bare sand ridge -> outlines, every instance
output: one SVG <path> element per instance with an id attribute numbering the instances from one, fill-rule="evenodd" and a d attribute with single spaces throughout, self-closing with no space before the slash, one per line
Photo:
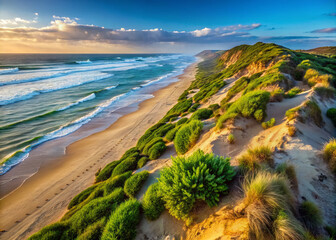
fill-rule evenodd
<path id="1" fill-rule="evenodd" d="M 38 169 L 38 172 L 23 183 L 20 187 L 10 194 L 0 200 L 1 210 L 0 214 L 2 235 L 0 235 L 1 239 L 24 239 L 48 224 L 59 220 L 66 211 L 67 205 L 74 196 L 92 184 L 94 180 L 94 175 L 99 168 L 103 168 L 108 163 L 119 158 L 127 149 L 135 145 L 139 137 L 151 126 L 161 119 L 172 106 L 176 103 L 178 98 L 194 79 L 197 64 L 195 63 L 187 68 L 183 74 L 179 76 L 180 81 L 173 83 L 166 87 L 155 92 L 154 98 L 147 100 L 140 104 L 138 110 L 124 116 L 119 119 L 107 129 L 76 142 L 70 145 L 67 149 L 65 155 L 52 161 L 46 159 L 32 162 L 30 167 Z"/>

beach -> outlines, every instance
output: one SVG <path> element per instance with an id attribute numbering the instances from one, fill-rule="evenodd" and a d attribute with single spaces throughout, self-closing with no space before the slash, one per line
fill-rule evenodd
<path id="1" fill-rule="evenodd" d="M 1 222 L 2 239 L 25 239 L 43 227 L 60 219 L 66 211 L 68 203 L 77 194 L 94 183 L 94 177 L 96 172 L 110 162 L 119 158 L 129 148 L 134 146 L 138 140 L 147 129 L 161 119 L 172 106 L 176 103 L 178 98 L 194 79 L 197 63 L 193 63 L 178 77 L 179 81 L 173 83 L 153 93 L 154 97 L 143 102 L 138 107 L 132 106 L 120 109 L 115 113 L 123 115 L 107 129 L 84 138 L 69 145 L 66 149 L 65 154 L 59 154 L 58 148 L 58 141 L 63 141 L 63 138 L 58 139 L 44 143 L 35 151 L 30 152 L 36 158 L 26 160 L 5 175 L 12 174 L 17 174 L 21 176 L 29 175 L 36 170 L 34 174 L 22 183 L 15 191 L 10 191 L 21 183 L 22 179 L 12 179 L 6 185 L 6 190 L 2 189 L 1 210 L 0 216 Z M 24 164 L 28 167 L 18 168 Z"/>

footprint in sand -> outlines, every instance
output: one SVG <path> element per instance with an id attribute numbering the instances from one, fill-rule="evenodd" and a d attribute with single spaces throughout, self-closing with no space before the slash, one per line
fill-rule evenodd
<path id="1" fill-rule="evenodd" d="M 24 215 L 28 216 L 31 214 L 27 213 Z"/>
<path id="2" fill-rule="evenodd" d="M 41 208 L 41 206 L 37 206 L 36 208 Z"/>
<path id="3" fill-rule="evenodd" d="M 22 222 L 18 220 L 16 221 L 15 222 L 15 223 L 19 223 Z"/>
<path id="4" fill-rule="evenodd" d="M 45 199 L 46 202 L 50 201 L 50 199 Z"/>

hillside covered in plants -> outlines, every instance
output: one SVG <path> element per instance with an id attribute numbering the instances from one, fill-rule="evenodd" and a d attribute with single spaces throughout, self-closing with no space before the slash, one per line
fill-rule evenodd
<path id="1" fill-rule="evenodd" d="M 271 239 L 279 240 L 336 239 L 336 142 L 334 138 L 336 134 L 336 59 L 324 49 L 322 55 L 288 49 L 275 44 L 259 42 L 253 45 L 241 45 L 226 51 L 207 51 L 199 54 L 200 60 L 195 79 L 179 98 L 177 102 L 160 121 L 147 130 L 134 147 L 125 152 L 120 159 L 114 159 L 96 174 L 94 184 L 77 195 L 70 201 L 67 211 L 61 220 L 42 229 L 28 239 L 101 239 L 105 240 L 164 239 Z"/>

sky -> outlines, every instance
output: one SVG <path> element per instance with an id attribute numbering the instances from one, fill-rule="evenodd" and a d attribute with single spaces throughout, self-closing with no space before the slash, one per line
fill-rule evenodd
<path id="1" fill-rule="evenodd" d="M 227 49 L 242 44 L 253 44 L 260 41 L 265 42 L 273 42 L 292 49 L 309 49 L 322 46 L 336 46 L 336 0 L 280 0 L 276 1 L 248 0 L 237 1 L 213 0 L 96 0 L 0 0 L 0 53 L 173 53 L 189 53 L 193 54 L 208 49 Z"/>

